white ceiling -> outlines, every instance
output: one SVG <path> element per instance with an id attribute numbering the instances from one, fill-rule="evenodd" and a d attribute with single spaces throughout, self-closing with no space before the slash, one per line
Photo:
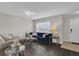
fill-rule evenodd
<path id="1" fill-rule="evenodd" d="M 3 13 L 4 13 L 17 16 L 22 17 L 27 17 L 24 15 L 24 11 L 31 11 L 35 13 L 35 15 L 29 17 L 33 18 L 31 19 L 36 19 L 44 17 L 53 16 L 65 14 L 71 13 L 79 10 L 79 2 L 0 2 L 0 12 Z"/>

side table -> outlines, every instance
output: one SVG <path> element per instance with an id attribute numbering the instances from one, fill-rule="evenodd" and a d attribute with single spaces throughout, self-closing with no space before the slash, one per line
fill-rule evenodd
<path id="1" fill-rule="evenodd" d="M 56 44 L 58 45 L 60 40 L 60 38 L 55 36 L 54 37 L 53 35 L 52 40 L 56 40 Z"/>

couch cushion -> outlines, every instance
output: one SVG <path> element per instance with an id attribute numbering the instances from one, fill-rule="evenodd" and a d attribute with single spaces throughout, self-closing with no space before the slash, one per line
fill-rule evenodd
<path id="1" fill-rule="evenodd" d="M 37 33 L 35 32 L 33 32 L 32 36 L 37 36 Z"/>
<path id="2" fill-rule="evenodd" d="M 43 34 L 43 38 L 47 37 L 45 36 L 47 35 Z"/>
<path id="3" fill-rule="evenodd" d="M 39 33 L 38 31 L 37 36 L 42 37 L 43 37 L 43 34 L 45 33 Z"/>
<path id="4" fill-rule="evenodd" d="M 0 35 L 0 44 L 5 42 L 5 41 Z"/>
<path id="5" fill-rule="evenodd" d="M 9 40 L 5 42 L 0 44 L 0 50 L 4 49 L 10 46 L 13 42 L 13 40 Z"/>
<path id="6" fill-rule="evenodd" d="M 4 37 L 8 38 L 6 40 L 12 39 L 13 37 L 9 34 Z"/>

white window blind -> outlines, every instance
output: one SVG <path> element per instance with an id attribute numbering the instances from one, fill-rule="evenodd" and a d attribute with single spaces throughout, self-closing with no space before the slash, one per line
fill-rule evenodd
<path id="1" fill-rule="evenodd" d="M 50 32 L 50 22 L 40 22 L 42 23 L 37 23 L 36 26 L 36 31 L 39 32 Z"/>

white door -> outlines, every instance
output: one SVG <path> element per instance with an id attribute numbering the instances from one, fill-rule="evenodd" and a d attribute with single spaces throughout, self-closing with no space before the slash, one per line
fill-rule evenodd
<path id="1" fill-rule="evenodd" d="M 75 20 L 71 20 L 70 26 L 72 30 L 71 37 L 71 42 L 74 42 L 79 43 L 79 19 Z"/>

